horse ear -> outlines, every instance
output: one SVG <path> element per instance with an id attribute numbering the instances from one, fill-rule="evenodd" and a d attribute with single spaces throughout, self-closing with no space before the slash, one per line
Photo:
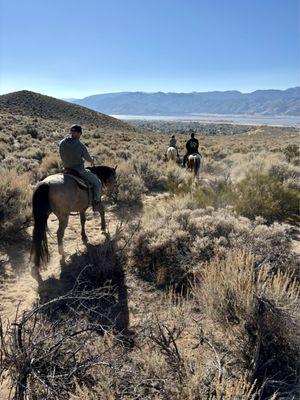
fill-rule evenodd
<path id="1" fill-rule="evenodd" d="M 114 169 L 116 171 L 118 166 L 117 164 Z"/>

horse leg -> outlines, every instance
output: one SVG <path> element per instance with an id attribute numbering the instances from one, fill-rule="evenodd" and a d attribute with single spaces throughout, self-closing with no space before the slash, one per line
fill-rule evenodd
<path id="1" fill-rule="evenodd" d="M 197 181 L 199 182 L 200 175 L 201 161 L 199 158 L 197 165 L 198 169 L 197 167 Z"/>
<path id="2" fill-rule="evenodd" d="M 106 228 L 105 216 L 104 207 L 102 203 L 101 204 L 99 208 L 100 215 L 101 219 L 101 231 L 104 232 L 105 232 Z"/>
<path id="3" fill-rule="evenodd" d="M 59 254 L 63 256 L 64 259 L 65 255 L 63 245 L 63 239 L 65 230 L 68 224 L 69 216 L 70 215 L 63 215 L 59 217 L 59 227 L 57 231 L 58 248 Z"/>
<path id="4" fill-rule="evenodd" d="M 86 244 L 87 242 L 87 238 L 88 240 L 85 230 L 85 225 L 86 219 L 85 210 L 80 212 L 81 229 L 81 235 L 83 243 Z"/>
<path id="5" fill-rule="evenodd" d="M 37 281 L 38 285 L 41 285 L 43 281 L 42 280 L 42 279 L 39 268 L 35 265 L 33 265 L 31 269 L 31 276 Z"/>

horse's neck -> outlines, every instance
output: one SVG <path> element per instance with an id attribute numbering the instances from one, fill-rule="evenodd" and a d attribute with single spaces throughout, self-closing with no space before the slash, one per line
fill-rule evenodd
<path id="1" fill-rule="evenodd" d="M 105 166 L 96 166 L 98 167 L 93 167 L 87 168 L 100 179 L 103 184 L 106 184 L 112 172 L 112 168 Z"/>

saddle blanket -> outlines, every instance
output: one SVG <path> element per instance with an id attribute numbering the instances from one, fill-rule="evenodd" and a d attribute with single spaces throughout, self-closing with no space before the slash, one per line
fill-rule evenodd
<path id="1" fill-rule="evenodd" d="M 88 182 L 82 178 L 69 173 L 64 173 L 64 175 L 68 175 L 69 176 L 73 179 L 82 187 L 87 189 L 92 187 L 92 185 Z"/>
<path id="2" fill-rule="evenodd" d="M 69 169 L 71 170 L 65 170 L 63 171 L 63 175 L 71 177 L 80 187 L 88 191 L 88 201 L 89 205 L 92 205 L 93 197 L 93 189 L 92 184 L 80 177 L 78 173 L 76 171 Z"/>

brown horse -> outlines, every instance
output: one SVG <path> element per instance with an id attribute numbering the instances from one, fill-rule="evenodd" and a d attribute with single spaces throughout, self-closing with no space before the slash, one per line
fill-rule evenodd
<path id="1" fill-rule="evenodd" d="M 189 170 L 194 172 L 194 175 L 197 180 L 199 179 L 200 170 L 201 162 L 201 155 L 197 153 L 193 153 L 195 154 L 190 154 L 188 157 L 187 163 L 187 167 Z"/>
<path id="2" fill-rule="evenodd" d="M 32 270 L 32 274 L 39 282 L 41 279 L 39 269 L 42 264 L 46 265 L 50 258 L 47 239 L 47 220 L 52 211 L 57 217 L 59 221 L 59 226 L 57 231 L 58 249 L 64 260 L 63 238 L 65 230 L 68 224 L 69 216 L 71 212 L 79 212 L 81 223 L 81 236 L 84 243 L 88 242 L 85 230 L 85 213 L 90 204 L 88 190 L 82 186 L 69 174 L 59 173 L 48 177 L 37 184 L 33 194 L 32 204 L 34 224 L 32 238 L 32 243 L 31 254 L 34 264 Z M 103 186 L 112 192 L 116 182 L 116 168 L 104 166 L 99 166 L 87 168 L 99 178 Z M 101 224 L 101 228 L 104 232 L 106 227 L 105 221 L 104 206 L 100 207 Z"/>

